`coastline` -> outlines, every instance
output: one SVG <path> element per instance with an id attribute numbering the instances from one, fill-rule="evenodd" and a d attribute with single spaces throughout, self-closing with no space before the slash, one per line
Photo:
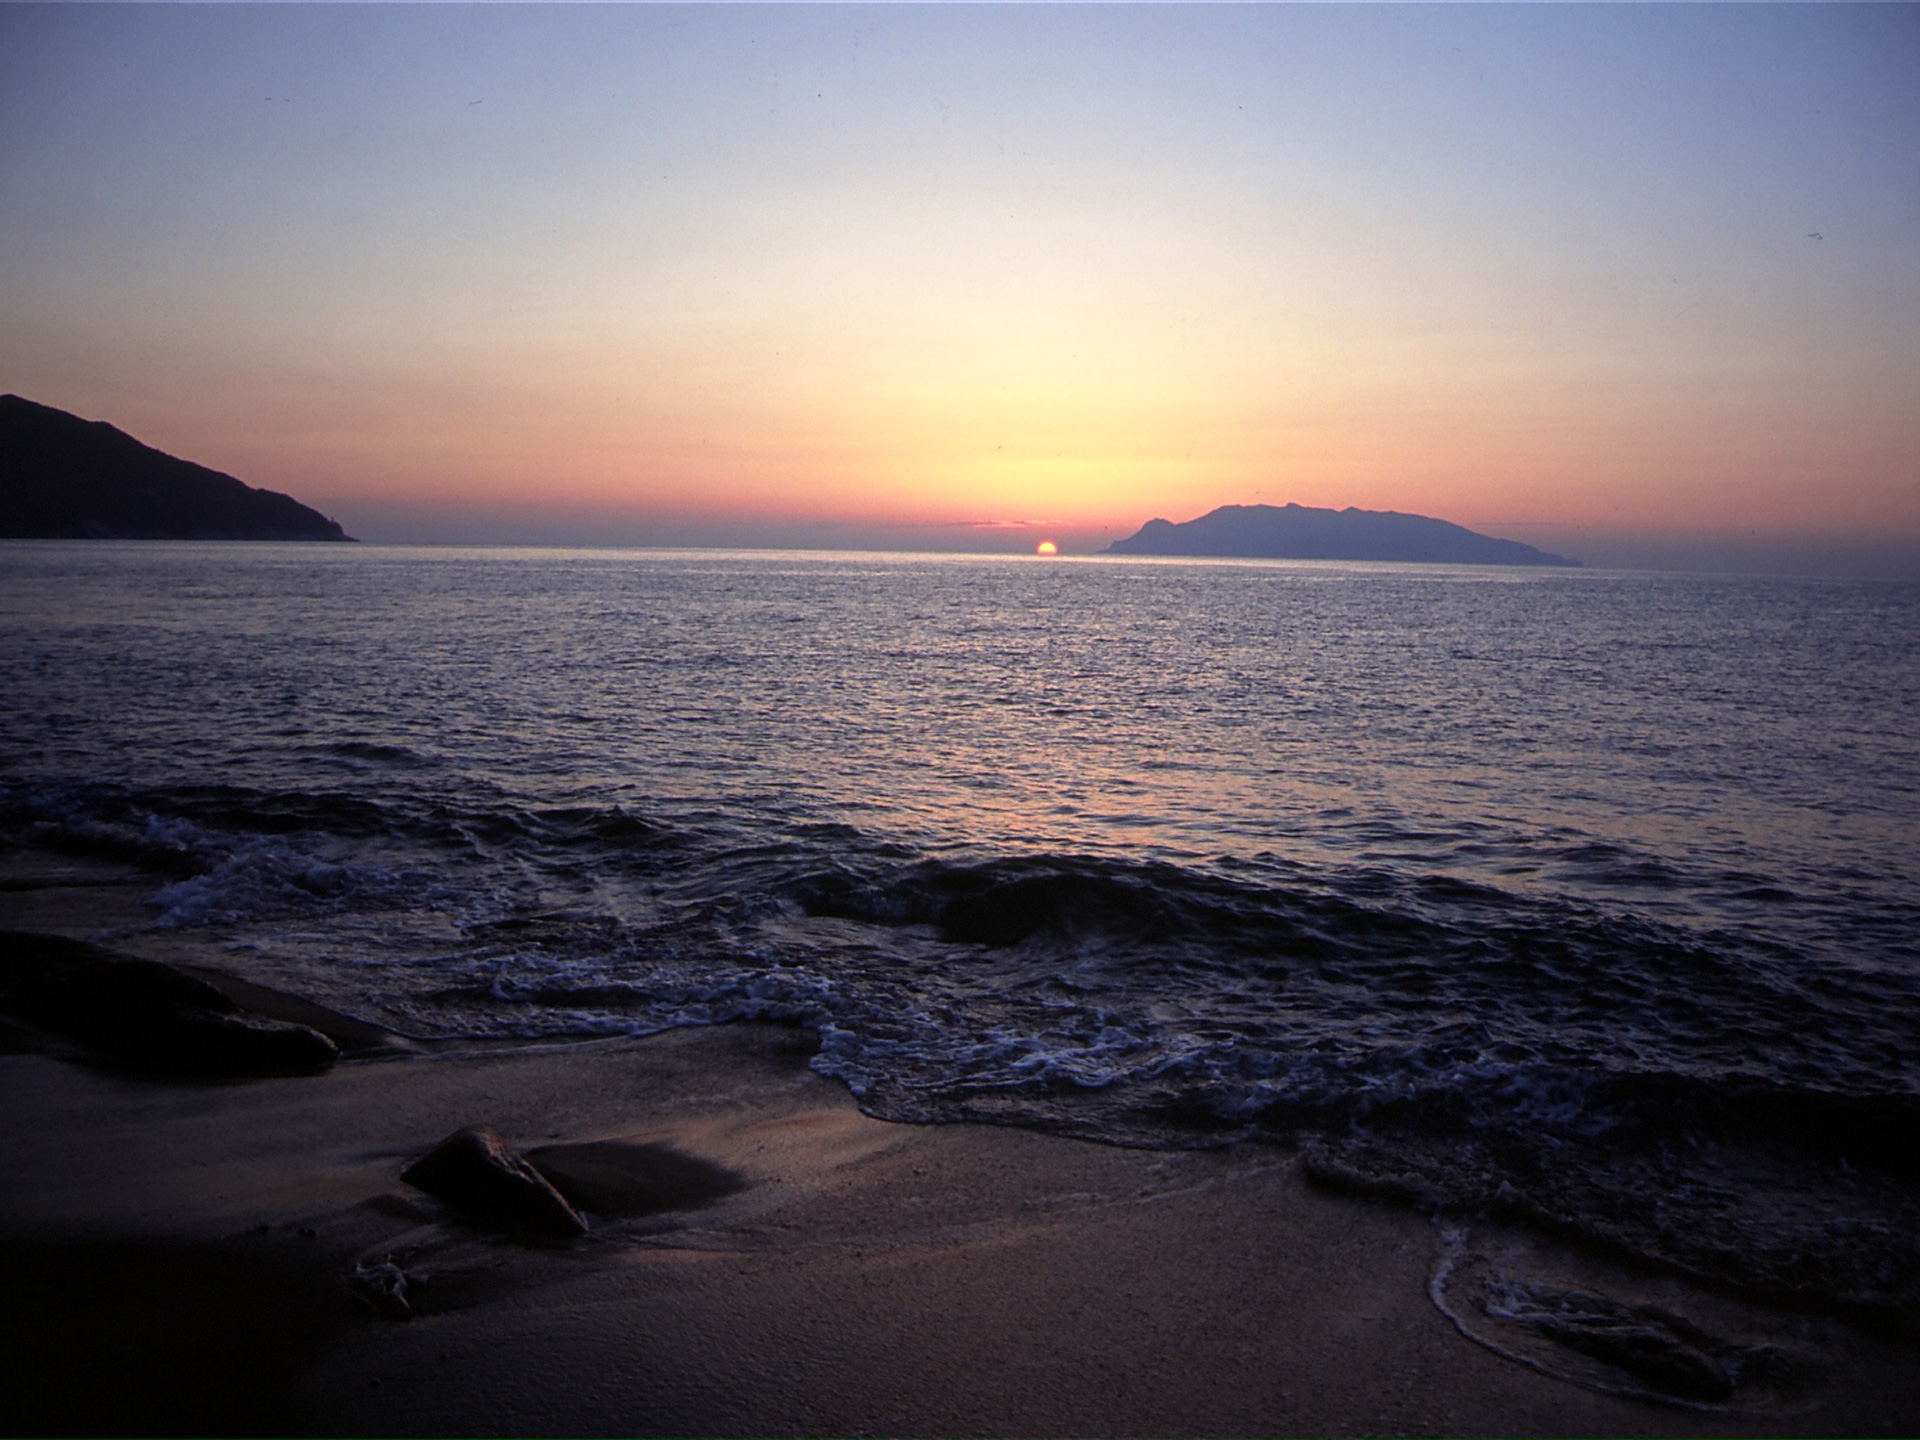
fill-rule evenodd
<path id="1" fill-rule="evenodd" d="M 1439 1232 L 1413 1212 L 1312 1189 L 1289 1156 L 1254 1147 L 1208 1152 L 1135 1151 L 1003 1128 L 893 1125 L 863 1116 L 844 1088 L 807 1071 L 803 1031 L 732 1026 L 565 1047 L 344 1062 L 327 1075 L 219 1084 L 169 1083 L 100 1072 L 35 1053 L 0 1055 L 1 1129 L 18 1174 L 0 1205 L 0 1249 L 28 1260 L 6 1352 L 21 1431 L 387 1434 L 1889 1434 L 1911 1431 L 1920 1409 L 1910 1350 L 1826 1325 L 1827 1369 L 1811 1407 L 1781 1414 L 1717 1413 L 1605 1396 L 1541 1375 L 1466 1341 L 1427 1298 Z M 488 1122 L 519 1144 L 616 1137 L 667 1143 L 740 1174 L 747 1188 L 705 1208 L 605 1223 L 575 1245 L 532 1244 L 453 1223 L 396 1178 L 406 1161 L 458 1124 Z M 413 1321 L 399 1324 L 355 1305 L 345 1276 L 388 1255 L 429 1280 Z"/>
<path id="2" fill-rule="evenodd" d="M 1692 1407 L 1597 1392 L 1473 1342 L 1435 1302 L 1441 1277 L 1498 1250 L 1606 1293 L 1658 1294 L 1661 1283 L 1525 1236 L 1461 1235 L 1405 1207 L 1315 1188 L 1290 1153 L 1256 1144 L 1205 1151 L 1134 1150 L 1004 1127 L 895 1125 L 865 1116 L 845 1087 L 810 1071 L 811 1033 L 771 1024 L 741 1024 L 542 1047 L 354 1045 L 326 1074 L 226 1082 L 157 1079 L 62 1059 L 21 1029 L 0 1059 L 0 1133 L 15 1174 L 0 1192 L 0 1260 L 12 1278 L 1 1364 L 14 1433 L 1121 1435 L 1357 1434 L 1862 1435 L 1920 1430 L 1920 1373 L 1911 1348 L 1818 1317 L 1757 1317 L 1809 1361 L 1800 1387 L 1772 1407 Z M 594 1221 L 585 1240 L 555 1245 L 472 1227 L 399 1179 L 402 1169 L 451 1131 L 490 1125 L 517 1148 L 614 1140 L 662 1145 L 733 1173 L 744 1186 L 699 1207 Z M 0 923 L 83 936 L 138 922 L 140 889 L 101 866 L 53 876 L 42 866 L 0 891 Z M 243 1004 L 309 1023 L 331 1012 L 206 966 L 192 934 L 122 932 L 112 943 L 222 981 Z M 413 1319 L 397 1322 L 356 1299 L 349 1276 L 389 1259 L 415 1278 Z M 1756 1319 L 1751 1309 L 1667 1283 L 1685 1310 L 1734 1330 Z"/>

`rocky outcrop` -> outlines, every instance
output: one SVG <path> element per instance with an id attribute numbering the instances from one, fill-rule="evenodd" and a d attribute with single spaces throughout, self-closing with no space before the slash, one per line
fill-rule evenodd
<path id="1" fill-rule="evenodd" d="M 454 1210 L 488 1226 L 564 1238 L 586 1234 L 587 1223 L 545 1177 L 489 1129 L 465 1128 L 452 1134 L 401 1173 L 403 1181 L 436 1197 Z"/>
<path id="2" fill-rule="evenodd" d="M 162 962 L 123 956 L 86 942 L 27 932 L 0 931 L 0 1011 L 128 1065 L 169 1074 L 234 1077 L 303 1074 L 323 1070 L 339 1057 L 339 1049 L 330 1038 L 306 1026 L 277 1021 L 247 1011 L 210 984 Z"/>
<path id="3" fill-rule="evenodd" d="M 347 541 L 342 526 L 284 494 L 250 487 L 234 477 L 163 453 L 102 422 L 94 422 L 12 395 L 0 396 L 0 538 Z"/>

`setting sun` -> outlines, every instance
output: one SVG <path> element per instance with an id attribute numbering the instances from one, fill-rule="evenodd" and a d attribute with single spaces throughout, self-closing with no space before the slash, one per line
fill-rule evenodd
<path id="1" fill-rule="evenodd" d="M 6 3 L 0 0 L 0 1059 L 7 1292 L 0 1434 L 842 1434 L 1411 1433 L 1920 1434 L 1920 744 L 1920 226 L 1920 3 L 1641 3 Z"/>

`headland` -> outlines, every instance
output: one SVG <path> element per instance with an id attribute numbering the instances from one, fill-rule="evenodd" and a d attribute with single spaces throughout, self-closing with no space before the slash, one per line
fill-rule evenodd
<path id="1" fill-rule="evenodd" d="M 0 539 L 136 539 L 297 541 L 350 541 L 337 522 L 284 494 L 250 487 L 232 476 L 158 451 L 104 422 L 92 421 L 12 395 L 0 396 Z"/>

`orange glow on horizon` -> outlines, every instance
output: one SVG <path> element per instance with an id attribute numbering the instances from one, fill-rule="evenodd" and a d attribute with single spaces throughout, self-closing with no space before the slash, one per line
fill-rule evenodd
<path id="1" fill-rule="evenodd" d="M 1579 554 L 1585 534 L 1779 535 L 1920 548 L 1920 365 L 1904 139 L 1920 133 L 1896 6 L 1528 13 L 1271 7 L 808 8 L 368 9 L 51 6 L 9 11 L 7 60 L 37 83 L 9 98 L 0 334 L 11 390 L 320 509 L 359 534 L 843 539 L 1088 557 L 1155 517 L 1183 523 L 1229 503 L 1398 510 Z M 1679 59 L 1721 51 L 1655 43 L 1667 25 L 1724 37 L 1728 66 Z"/>
<path id="2" fill-rule="evenodd" d="M 1058 554 L 1058 546 L 1052 540 L 1042 540 L 1036 547 L 1036 554 L 1042 556 L 1053 556 Z"/>

